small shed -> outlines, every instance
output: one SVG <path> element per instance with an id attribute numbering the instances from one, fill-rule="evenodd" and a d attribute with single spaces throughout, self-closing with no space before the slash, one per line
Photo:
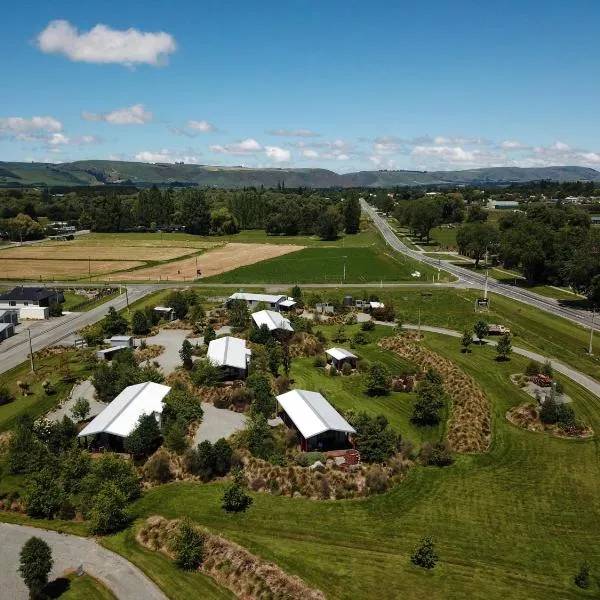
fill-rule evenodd
<path id="1" fill-rule="evenodd" d="M 279 309 L 282 311 L 289 311 L 294 310 L 297 305 L 297 302 L 292 298 L 288 297 L 287 299 L 280 302 L 279 305 Z"/>
<path id="2" fill-rule="evenodd" d="M 326 350 L 327 360 L 335 369 L 339 371 L 343 368 L 344 364 L 349 364 L 355 370 L 358 358 L 357 356 L 345 349 L 336 347 Z"/>
<path id="3" fill-rule="evenodd" d="M 348 436 L 357 432 L 320 393 L 304 390 L 293 390 L 276 397 L 281 410 L 280 415 L 284 423 L 299 433 L 302 451 L 323 450 L 341 450 L 352 446 Z"/>
<path id="4" fill-rule="evenodd" d="M 0 323 L 9 323 L 13 325 L 19 325 L 19 309 L 0 309 Z"/>
<path id="5" fill-rule="evenodd" d="M 7 339 L 13 336 L 15 332 L 14 325 L 11 323 L 0 323 L 0 341 Z"/>
<path id="6" fill-rule="evenodd" d="M 317 313 L 324 314 L 334 314 L 335 312 L 335 307 L 333 304 L 325 302 L 321 302 L 323 303 L 316 303 L 315 305 L 315 309 Z"/>
<path id="7" fill-rule="evenodd" d="M 253 313 L 251 317 L 258 328 L 265 324 L 270 332 L 275 331 L 290 332 L 294 331 L 290 321 L 277 312 L 268 310 L 264 310 Z"/>
<path id="8" fill-rule="evenodd" d="M 120 346 L 128 348 L 134 348 L 134 340 L 133 336 L 117 335 L 107 340 L 111 345 L 113 347 Z"/>
<path id="9" fill-rule="evenodd" d="M 130 435 L 137 425 L 141 415 L 154 415 L 158 421 L 163 410 L 163 399 L 169 392 L 171 388 L 168 386 L 151 382 L 146 382 L 126 387 L 116 398 L 79 433 L 79 437 L 86 438 L 92 436 L 98 436 L 103 444 L 118 449 L 122 444 L 122 440 Z"/>
<path id="10" fill-rule="evenodd" d="M 97 350 L 97 358 L 101 361 L 108 361 L 112 360 L 115 354 L 120 351 L 125 349 L 127 346 L 113 346 L 113 347 Z"/>
<path id="11" fill-rule="evenodd" d="M 246 377 L 248 363 L 251 356 L 251 350 L 246 347 L 246 341 L 242 339 L 230 336 L 225 336 L 210 342 L 208 346 L 207 357 L 211 362 L 222 370 L 226 379 L 242 379 Z"/>
<path id="12" fill-rule="evenodd" d="M 159 316 L 159 318 L 170 322 L 175 320 L 176 318 L 174 310 L 175 309 L 171 307 L 157 306 L 152 310 Z"/>

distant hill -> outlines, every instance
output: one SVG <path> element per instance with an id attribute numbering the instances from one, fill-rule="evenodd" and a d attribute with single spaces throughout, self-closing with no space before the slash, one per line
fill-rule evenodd
<path id="1" fill-rule="evenodd" d="M 470 184 L 474 185 L 519 183 L 542 180 L 563 181 L 600 181 L 600 172 L 590 168 L 571 166 L 559 166 L 540 168 L 499 167 L 454 171 L 362 171 L 354 173 L 340 174 L 325 169 L 311 168 L 277 168 L 263 169 L 183 164 L 148 163 L 98 160 L 56 164 L 40 163 L 0 162 L 0 186 L 91 186 L 122 183 L 140 186 L 161 185 L 191 185 L 233 188 L 256 186 L 275 187 L 280 183 L 290 188 L 302 186 L 316 188 L 343 187 L 379 187 L 460 184 Z"/>

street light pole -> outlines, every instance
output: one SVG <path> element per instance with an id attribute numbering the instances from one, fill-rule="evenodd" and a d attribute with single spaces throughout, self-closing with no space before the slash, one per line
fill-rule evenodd
<path id="1" fill-rule="evenodd" d="M 593 306 L 592 309 L 593 310 L 592 315 L 592 322 L 590 332 L 590 336 L 588 353 L 591 355 L 593 354 L 593 338 L 594 330 L 595 310 L 595 306 Z"/>
<path id="2" fill-rule="evenodd" d="M 30 327 L 27 329 L 29 336 L 30 355 L 30 359 L 31 369 L 32 373 L 35 373 L 34 357 L 33 352 Z"/>

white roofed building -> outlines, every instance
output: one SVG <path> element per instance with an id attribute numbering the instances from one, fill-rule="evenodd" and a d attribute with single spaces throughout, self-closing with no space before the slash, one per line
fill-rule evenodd
<path id="1" fill-rule="evenodd" d="M 293 332 L 293 328 L 289 320 L 283 317 L 280 313 L 268 310 L 263 310 L 252 314 L 251 316 L 257 327 L 266 326 L 270 332 L 276 331 Z"/>
<path id="2" fill-rule="evenodd" d="M 230 336 L 226 336 L 211 341 L 208 346 L 207 358 L 215 365 L 221 368 L 227 379 L 241 379 L 245 377 L 247 372 L 247 368 L 251 355 L 251 350 L 246 347 L 246 341 L 242 339 Z"/>
<path id="3" fill-rule="evenodd" d="M 304 390 L 293 390 L 276 397 L 281 410 L 280 415 L 285 424 L 296 429 L 300 437 L 302 451 L 343 449 L 351 446 L 348 436 L 356 433 L 355 429 L 348 423 L 320 393 Z"/>
<path id="4" fill-rule="evenodd" d="M 227 302 L 230 303 L 236 300 L 241 300 L 247 303 L 250 309 L 254 308 L 260 304 L 264 304 L 269 308 L 275 310 L 289 310 L 297 304 L 293 299 L 288 297 L 285 295 L 278 295 L 238 292 L 230 296 Z"/>
<path id="5" fill-rule="evenodd" d="M 337 347 L 326 350 L 325 352 L 328 361 L 332 366 L 338 370 L 341 370 L 344 364 L 349 364 L 354 369 L 356 365 L 358 358 L 357 356 L 345 349 Z"/>
<path id="6" fill-rule="evenodd" d="M 155 415 L 158 421 L 163 410 L 163 400 L 172 388 L 168 386 L 152 382 L 146 382 L 126 387 L 118 396 L 79 433 L 79 437 L 95 436 L 100 435 L 103 441 L 110 445 L 114 438 L 125 438 L 130 435 L 137 425 L 141 415 Z"/>

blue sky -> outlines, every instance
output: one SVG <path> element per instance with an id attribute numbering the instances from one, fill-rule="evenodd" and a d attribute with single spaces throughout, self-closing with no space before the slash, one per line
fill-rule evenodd
<path id="1" fill-rule="evenodd" d="M 521 0 L 490 3 L 471 0 L 404 2 L 336 0 L 321 2 L 104 0 L 100 2 L 25 0 L 13 4 L 0 23 L 2 91 L 0 95 L 0 160 L 67 161 L 92 158 L 257 166 L 317 166 L 341 172 L 382 168 L 450 169 L 508 165 L 527 166 L 574 164 L 600 167 L 600 127 L 598 117 L 600 38 L 596 32 L 600 8 L 594 1 Z"/>

